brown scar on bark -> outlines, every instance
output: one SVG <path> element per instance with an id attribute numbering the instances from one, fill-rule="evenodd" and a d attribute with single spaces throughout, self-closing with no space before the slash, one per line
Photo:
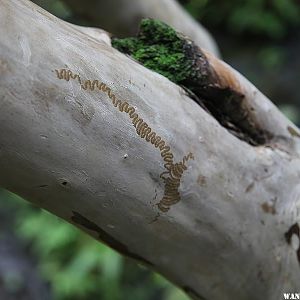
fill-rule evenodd
<path id="1" fill-rule="evenodd" d="M 270 204 L 266 202 L 264 202 L 261 206 L 263 210 L 265 213 L 269 213 L 275 215 L 276 213 L 276 211 L 274 203 L 272 204 Z"/>
<path id="2" fill-rule="evenodd" d="M 116 239 L 111 235 L 105 231 L 96 224 L 85 217 L 79 213 L 75 211 L 72 211 L 73 215 L 71 218 L 72 222 L 73 222 L 82 227 L 83 227 L 89 231 L 93 231 L 97 233 L 99 239 L 112 248 L 116 250 L 120 253 L 126 256 L 139 261 L 149 266 L 154 266 L 151 262 L 137 254 L 131 252 L 126 245 L 122 243 Z"/>
<path id="3" fill-rule="evenodd" d="M 287 129 L 291 135 L 291 136 L 300 138 L 300 135 L 298 131 L 292 127 L 290 126 L 288 126 Z"/>
<path id="4" fill-rule="evenodd" d="M 206 178 L 205 176 L 201 175 L 199 175 L 197 179 L 197 183 L 201 186 L 206 186 L 207 183 Z"/>
<path id="5" fill-rule="evenodd" d="M 248 185 L 245 191 L 247 194 L 249 192 L 254 188 L 255 182 L 254 181 Z"/>
<path id="6" fill-rule="evenodd" d="M 292 236 L 295 234 L 298 238 L 300 241 L 300 228 L 298 224 L 299 223 L 294 223 L 285 234 L 285 238 L 287 242 L 289 245 L 291 244 Z M 300 265 L 300 244 L 298 248 L 296 251 L 297 258 Z"/>
<path id="7" fill-rule="evenodd" d="M 245 92 L 242 87 L 240 81 L 230 67 L 209 53 L 200 48 L 191 41 L 188 48 L 185 55 L 193 61 L 193 68 L 196 72 L 196 76 L 187 81 L 187 85 L 201 101 L 200 105 L 204 105 L 221 125 L 238 138 L 254 146 L 267 144 L 272 138 L 272 134 L 264 129 L 258 121 L 254 109 L 249 100 L 245 96 Z"/>
<path id="8" fill-rule="evenodd" d="M 5 61 L 1 59 L 0 60 L 0 70 L 2 74 L 6 71 L 8 71 L 9 67 L 8 69 L 8 63 Z"/>

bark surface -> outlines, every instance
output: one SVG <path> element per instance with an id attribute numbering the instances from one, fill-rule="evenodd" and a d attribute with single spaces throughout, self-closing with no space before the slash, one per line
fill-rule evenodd
<path id="1" fill-rule="evenodd" d="M 298 129 L 282 115 L 274 105 L 241 75 L 206 51 L 202 51 L 200 71 L 208 71 L 208 80 L 202 87 L 205 91 L 210 88 L 233 91 L 239 95 L 223 112 L 231 118 L 240 112 L 243 117 L 234 123 L 243 132 L 252 125 L 268 135 L 263 141 L 255 145 L 235 134 L 208 110 L 204 109 L 181 88 L 162 76 L 145 68 L 110 46 L 110 36 L 103 30 L 75 26 L 59 20 L 27 0 L 1 0 L 0 5 L 0 185 L 70 222 L 124 254 L 137 260 L 161 273 L 187 292 L 193 299 L 222 300 L 282 299 L 283 292 L 299 292 L 300 284 L 299 216 L 300 172 Z M 204 100 L 218 99 L 229 103 L 224 95 L 203 93 Z"/>

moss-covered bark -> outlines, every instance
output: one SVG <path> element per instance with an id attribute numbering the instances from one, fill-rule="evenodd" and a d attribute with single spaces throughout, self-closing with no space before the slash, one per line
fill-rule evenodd
<path id="1" fill-rule="evenodd" d="M 114 38 L 112 41 L 112 45 L 120 51 L 128 54 L 148 68 L 163 75 L 175 83 L 184 85 L 189 88 L 194 84 L 199 84 L 203 75 L 200 76 L 196 71 L 194 59 L 192 55 L 191 48 L 193 47 L 193 43 L 182 36 L 172 28 L 161 21 L 150 19 L 145 19 L 141 21 L 139 33 L 138 33 L 137 37 L 132 37 L 121 39 Z"/>

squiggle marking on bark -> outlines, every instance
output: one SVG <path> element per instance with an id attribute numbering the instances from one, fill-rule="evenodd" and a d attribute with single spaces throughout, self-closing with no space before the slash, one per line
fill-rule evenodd
<path id="1" fill-rule="evenodd" d="M 79 74 L 73 74 L 72 70 L 65 69 L 55 70 L 55 71 L 58 78 L 68 81 L 71 80 L 77 80 L 78 82 L 84 90 L 92 90 L 90 91 L 98 90 L 107 94 L 113 104 L 120 112 L 124 112 L 129 115 L 130 119 L 136 130 L 137 134 L 155 147 L 159 149 L 164 162 L 164 168 L 167 170 L 160 174 L 160 176 L 164 182 L 165 188 L 163 197 L 157 205 L 162 212 L 167 212 L 170 208 L 173 205 L 180 201 L 180 196 L 179 189 L 181 178 L 185 170 L 187 170 L 186 162 L 191 159 L 194 159 L 192 152 L 183 157 L 182 161 L 174 164 L 174 156 L 170 148 L 164 140 L 155 132 L 152 129 L 136 112 L 135 108 L 125 101 L 119 100 L 109 87 L 103 82 L 96 80 L 82 80 Z"/>

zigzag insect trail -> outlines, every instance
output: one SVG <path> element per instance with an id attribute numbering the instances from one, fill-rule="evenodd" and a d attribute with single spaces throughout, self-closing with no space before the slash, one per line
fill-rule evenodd
<path id="1" fill-rule="evenodd" d="M 176 204 L 180 199 L 179 189 L 181 178 L 185 170 L 187 170 L 186 162 L 191 159 L 194 159 L 192 152 L 183 157 L 182 161 L 174 164 L 174 156 L 166 142 L 155 132 L 152 129 L 136 112 L 135 108 L 125 101 L 118 99 L 109 87 L 103 82 L 96 80 L 82 80 L 79 74 L 74 74 L 71 70 L 65 69 L 55 70 L 55 71 L 58 78 L 68 81 L 71 80 L 77 80 L 84 90 L 92 90 L 90 91 L 98 90 L 107 94 L 113 104 L 120 112 L 124 112 L 129 115 L 130 119 L 136 130 L 137 134 L 155 147 L 158 148 L 164 161 L 164 167 L 166 170 L 160 176 L 164 182 L 165 186 L 164 196 L 157 205 L 162 212 L 167 212 L 173 204 Z"/>

